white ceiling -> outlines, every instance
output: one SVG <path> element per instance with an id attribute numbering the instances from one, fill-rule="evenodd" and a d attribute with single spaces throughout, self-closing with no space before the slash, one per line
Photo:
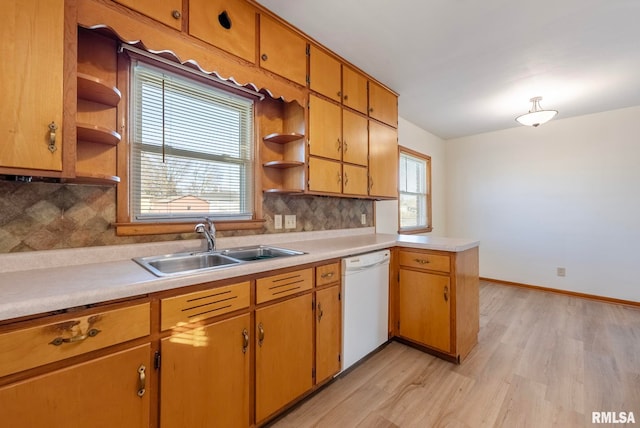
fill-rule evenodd
<path id="1" fill-rule="evenodd" d="M 400 116 L 440 137 L 447 139 L 518 126 L 513 118 L 528 111 L 531 97 L 542 96 L 542 108 L 559 110 L 558 119 L 626 107 L 640 105 L 640 0 L 543 0 L 535 1 L 513 0 L 258 0 L 265 6 L 316 40 L 398 92 Z"/>

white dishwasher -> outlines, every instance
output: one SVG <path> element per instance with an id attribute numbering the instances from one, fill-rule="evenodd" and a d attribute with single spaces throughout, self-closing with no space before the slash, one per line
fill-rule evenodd
<path id="1" fill-rule="evenodd" d="M 384 250 L 342 259 L 343 309 L 343 366 L 341 370 L 345 370 L 384 343 L 388 340 L 389 282 L 389 272 L 390 250 Z"/>

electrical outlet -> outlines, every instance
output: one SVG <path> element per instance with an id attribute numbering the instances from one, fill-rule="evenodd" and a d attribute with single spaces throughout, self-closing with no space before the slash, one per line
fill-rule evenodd
<path id="1" fill-rule="evenodd" d="M 558 267 L 557 270 L 557 276 L 561 277 L 565 277 L 566 275 L 566 268 L 562 267 Z"/>
<path id="2" fill-rule="evenodd" d="M 366 214 L 362 213 L 361 216 L 361 223 L 362 225 L 366 225 Z"/>
<path id="3" fill-rule="evenodd" d="M 295 229 L 296 227 L 296 215 L 285 215 L 284 218 L 284 225 L 285 229 Z"/>
<path id="4" fill-rule="evenodd" d="M 283 228 L 283 224 L 282 222 L 283 220 L 282 215 L 274 215 L 274 228 L 277 229 L 281 229 Z"/>

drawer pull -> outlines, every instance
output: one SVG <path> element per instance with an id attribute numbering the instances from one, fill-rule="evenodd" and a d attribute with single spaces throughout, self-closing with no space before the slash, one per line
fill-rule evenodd
<path id="1" fill-rule="evenodd" d="M 247 350 L 249 345 L 249 334 L 247 330 L 248 329 L 243 329 L 242 333 L 243 339 L 243 345 L 242 352 L 245 353 L 246 353 Z"/>
<path id="2" fill-rule="evenodd" d="M 416 258 L 415 260 L 414 258 L 414 261 L 422 265 L 430 263 L 429 262 L 429 260 L 424 259 L 420 259 Z"/>
<path id="3" fill-rule="evenodd" d="M 262 323 L 259 323 L 258 328 L 259 332 L 258 339 L 258 345 L 261 346 L 262 346 L 264 339 L 265 331 L 264 333 L 264 328 Z"/>
<path id="4" fill-rule="evenodd" d="M 332 278 L 334 274 L 333 270 L 332 272 L 328 272 L 321 274 L 321 278 L 325 279 L 330 278 Z"/>
<path id="5" fill-rule="evenodd" d="M 146 391 L 146 366 L 142 365 L 138 368 L 139 380 L 139 388 L 137 392 L 137 395 L 142 398 Z"/>
<path id="6" fill-rule="evenodd" d="M 71 343 L 80 342 L 85 340 L 91 337 L 95 337 L 95 336 L 102 331 L 96 328 L 92 328 L 85 333 L 87 334 L 79 335 L 68 338 L 57 337 L 48 343 L 58 347 L 64 343 Z"/>

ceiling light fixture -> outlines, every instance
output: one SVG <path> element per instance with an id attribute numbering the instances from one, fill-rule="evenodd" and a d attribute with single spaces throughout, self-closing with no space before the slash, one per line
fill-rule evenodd
<path id="1" fill-rule="evenodd" d="M 555 110 L 543 110 L 540 106 L 539 101 L 542 100 L 542 97 L 534 97 L 529 100 L 532 102 L 532 107 L 530 111 L 526 114 L 517 117 L 516 121 L 523 125 L 536 127 L 547 122 L 553 118 L 558 112 Z"/>

